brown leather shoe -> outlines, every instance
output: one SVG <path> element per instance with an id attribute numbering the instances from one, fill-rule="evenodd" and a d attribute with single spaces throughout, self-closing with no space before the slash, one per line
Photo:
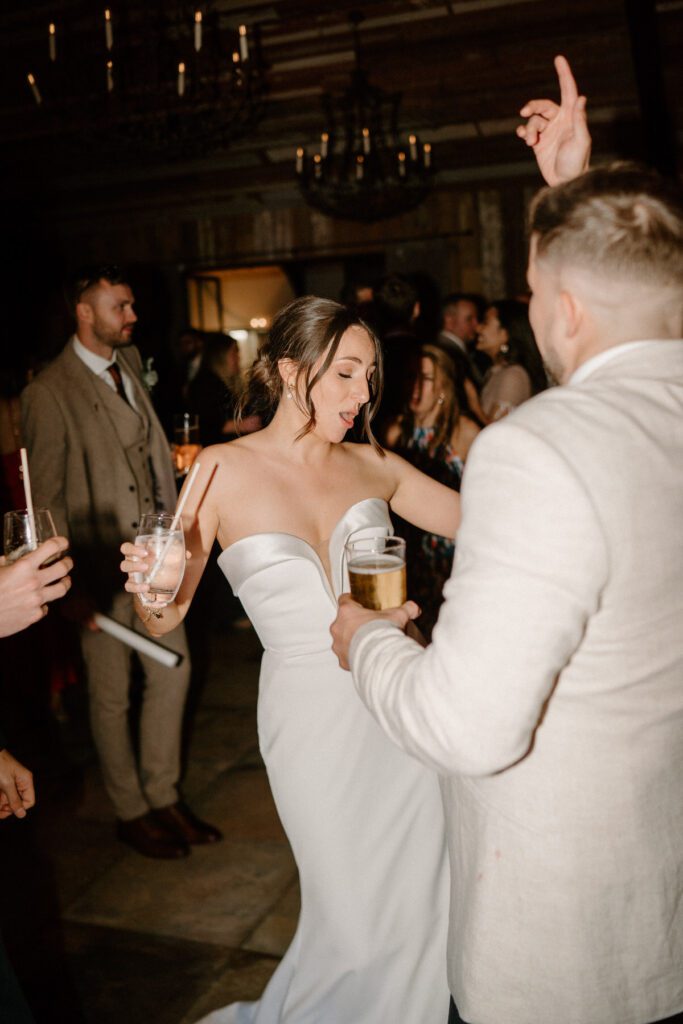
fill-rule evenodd
<path id="1" fill-rule="evenodd" d="M 174 832 L 173 833 L 159 824 L 153 817 L 153 811 L 139 817 L 127 821 L 118 820 L 116 828 L 117 838 L 131 847 L 144 856 L 161 859 L 176 859 L 188 856 L 190 852 L 188 844 Z"/>
<path id="2" fill-rule="evenodd" d="M 185 804 L 179 801 L 174 804 L 153 811 L 156 822 L 163 827 L 170 833 L 189 844 L 198 845 L 213 843 L 220 841 L 223 837 L 219 830 L 196 817 Z"/>

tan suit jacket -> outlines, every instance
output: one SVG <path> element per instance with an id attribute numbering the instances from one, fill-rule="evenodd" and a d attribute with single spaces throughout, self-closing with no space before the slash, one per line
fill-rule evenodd
<path id="1" fill-rule="evenodd" d="M 85 365 L 68 343 L 62 353 L 26 388 L 22 396 L 23 429 L 29 454 L 34 504 L 51 509 L 58 530 L 70 539 L 75 564 L 74 582 L 96 599 L 99 610 L 109 610 L 112 597 L 122 590 L 119 547 L 123 540 L 133 538 L 142 513 L 160 507 L 173 511 L 177 498 L 168 443 L 140 377 L 142 365 L 138 350 L 134 346 L 118 350 L 117 359 L 134 384 L 137 412 Z"/>
<path id="2" fill-rule="evenodd" d="M 375 622 L 358 631 L 351 649 L 352 669 L 360 695 L 395 743 L 441 773 L 452 873 L 448 976 L 461 1017 L 476 1024 L 645 1024 L 683 1011 L 683 341 L 654 341 L 616 354 L 577 384 L 546 391 L 479 436 L 469 457 L 462 484 L 463 513 L 455 564 L 431 646 L 424 651 L 390 625 Z"/>

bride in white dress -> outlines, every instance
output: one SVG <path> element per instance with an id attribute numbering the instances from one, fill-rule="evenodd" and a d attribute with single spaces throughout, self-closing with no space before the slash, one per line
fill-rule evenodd
<path id="1" fill-rule="evenodd" d="M 296 300 L 279 313 L 251 375 L 251 389 L 267 394 L 276 412 L 264 430 L 206 450 L 183 516 L 191 558 L 177 600 L 155 616 L 136 601 L 138 612 L 154 637 L 168 633 L 184 617 L 216 536 L 223 550 L 218 562 L 246 610 L 264 646 L 258 704 L 259 741 L 276 805 L 300 871 L 301 913 L 295 937 L 258 1003 L 235 1004 L 212 1012 L 201 1024 L 437 1024 L 447 1018 L 449 998 L 444 970 L 449 886 L 438 778 L 391 744 L 359 701 L 350 677 L 332 655 L 329 627 L 335 616 L 337 596 L 349 587 L 342 556 L 348 537 L 391 533 L 390 509 L 426 532 L 453 537 L 459 517 L 459 496 L 375 444 L 343 444 L 346 432 L 360 413 L 367 428 L 379 396 L 382 359 L 377 339 L 352 311 L 331 301 L 310 297 Z M 140 571 L 146 550 L 124 543 L 124 572 Z M 125 587 L 134 594 L 147 588 L 129 579 Z"/>

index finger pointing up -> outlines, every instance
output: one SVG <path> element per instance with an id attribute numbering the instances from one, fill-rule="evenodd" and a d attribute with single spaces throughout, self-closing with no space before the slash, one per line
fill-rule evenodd
<path id="1" fill-rule="evenodd" d="M 560 85 L 561 101 L 562 106 L 573 105 L 578 98 L 578 89 L 569 64 L 567 60 L 564 56 L 559 55 L 555 57 L 554 63 Z"/>

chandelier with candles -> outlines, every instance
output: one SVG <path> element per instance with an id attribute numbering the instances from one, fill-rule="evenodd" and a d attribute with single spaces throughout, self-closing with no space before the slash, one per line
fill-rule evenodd
<path id="1" fill-rule="evenodd" d="M 398 129 L 400 94 L 390 94 L 371 84 L 363 67 L 358 28 L 364 16 L 359 12 L 349 14 L 354 39 L 355 67 L 349 87 L 339 98 L 325 93 L 323 100 L 326 123 L 317 151 L 310 155 L 302 145 L 296 148 L 296 171 L 302 195 L 310 205 L 333 217 L 352 220 L 373 221 L 399 214 L 420 205 L 433 186 L 432 148 L 430 144 L 421 142 L 415 132 L 408 135 L 407 143 L 402 143 Z"/>
<path id="2" fill-rule="evenodd" d="M 46 24 L 45 51 L 27 72 L 27 81 L 38 115 L 44 119 L 45 130 L 62 136 L 88 129 L 116 148 L 128 142 L 135 151 L 190 156 L 219 150 L 256 123 L 264 110 L 265 80 L 256 31 L 243 24 L 230 24 L 211 0 L 188 2 L 184 0 L 121 0 L 75 23 L 57 19 Z"/>

